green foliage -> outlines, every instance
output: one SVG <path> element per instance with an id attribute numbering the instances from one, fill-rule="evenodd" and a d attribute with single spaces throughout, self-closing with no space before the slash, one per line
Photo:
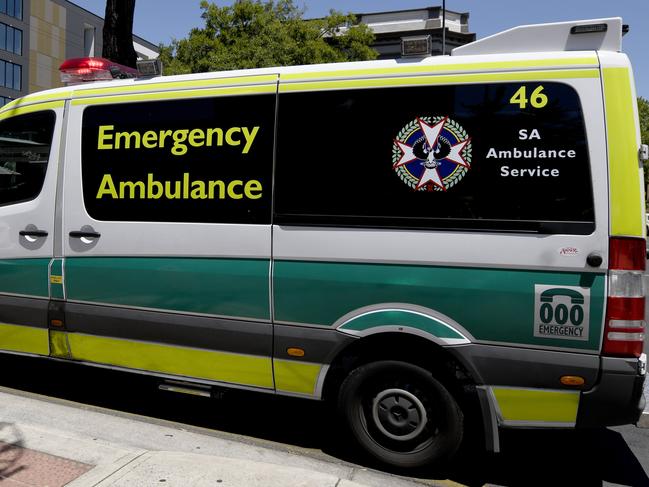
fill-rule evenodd
<path id="1" fill-rule="evenodd" d="M 641 139 L 643 144 L 649 144 L 649 101 L 639 96 L 638 101 L 638 110 L 640 122 L 641 135 Z"/>
<path id="2" fill-rule="evenodd" d="M 641 136 L 641 140 L 643 144 L 649 144 L 649 101 L 639 96 L 638 101 L 638 111 L 640 124 Z M 649 161 L 645 161 L 644 163 L 645 185 L 649 184 Z"/>
<path id="3" fill-rule="evenodd" d="M 192 29 L 187 38 L 173 41 L 170 45 L 161 45 L 161 56 L 166 74 L 173 74 L 305 64 L 324 63 L 375 59 L 378 53 L 369 46 L 375 37 L 367 25 L 357 24 L 354 16 L 331 11 L 329 16 L 321 19 L 303 20 L 304 11 L 296 6 L 292 0 L 236 0 L 232 6 L 221 7 L 203 0 L 200 5 L 205 27 Z"/>

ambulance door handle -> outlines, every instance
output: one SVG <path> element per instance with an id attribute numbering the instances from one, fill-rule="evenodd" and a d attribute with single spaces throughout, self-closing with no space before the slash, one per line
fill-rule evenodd
<path id="1" fill-rule="evenodd" d="M 71 231 L 69 234 L 70 237 L 75 238 L 91 238 L 95 239 L 100 237 L 102 235 L 101 234 L 97 232 L 83 231 Z"/>
<path id="2" fill-rule="evenodd" d="M 21 236 L 28 237 L 45 237 L 49 236 L 47 231 L 39 230 L 23 230 L 19 232 L 20 237 Z"/>

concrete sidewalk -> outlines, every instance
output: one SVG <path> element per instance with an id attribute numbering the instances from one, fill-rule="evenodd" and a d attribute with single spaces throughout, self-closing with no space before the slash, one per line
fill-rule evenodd
<path id="1" fill-rule="evenodd" d="M 342 487 L 365 486 L 388 487 L 457 486 L 455 482 L 408 479 L 362 468 L 333 459 L 326 461 L 309 456 L 297 448 L 256 439 L 144 418 L 8 389 L 0 388 L 0 481 L 9 486 L 90 487 L 164 485 L 168 487 L 205 486 L 287 486 Z"/>

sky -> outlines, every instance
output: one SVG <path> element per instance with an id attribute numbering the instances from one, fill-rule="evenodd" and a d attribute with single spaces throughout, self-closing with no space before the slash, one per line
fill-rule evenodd
<path id="1" fill-rule="evenodd" d="M 623 40 L 623 50 L 630 58 L 633 66 L 638 94 L 649 99 L 649 30 L 646 25 L 649 20 L 649 0 L 447 0 L 446 5 L 448 10 L 470 13 L 469 28 L 481 38 L 519 25 L 607 17 L 622 17 L 624 22 L 630 26 L 630 30 Z M 155 44 L 163 43 L 167 44 L 174 38 L 180 39 L 186 37 L 192 27 L 202 27 L 200 0 L 136 0 L 134 27 L 135 34 Z M 297 4 L 306 7 L 306 18 L 324 16 L 332 9 L 344 12 L 362 13 L 415 8 L 441 5 L 441 1 L 401 0 L 296 0 Z M 103 17 L 106 0 L 71 0 L 76 4 Z M 213 0 L 218 5 L 230 5 L 233 1 Z"/>

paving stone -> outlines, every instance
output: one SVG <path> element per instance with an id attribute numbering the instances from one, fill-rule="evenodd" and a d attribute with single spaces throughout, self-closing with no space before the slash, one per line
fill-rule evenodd
<path id="1" fill-rule="evenodd" d="M 24 448 L 15 444 L 0 442 L 0 483 L 8 487 L 20 486 L 41 487 L 62 487 L 90 470 L 94 466 Z"/>

